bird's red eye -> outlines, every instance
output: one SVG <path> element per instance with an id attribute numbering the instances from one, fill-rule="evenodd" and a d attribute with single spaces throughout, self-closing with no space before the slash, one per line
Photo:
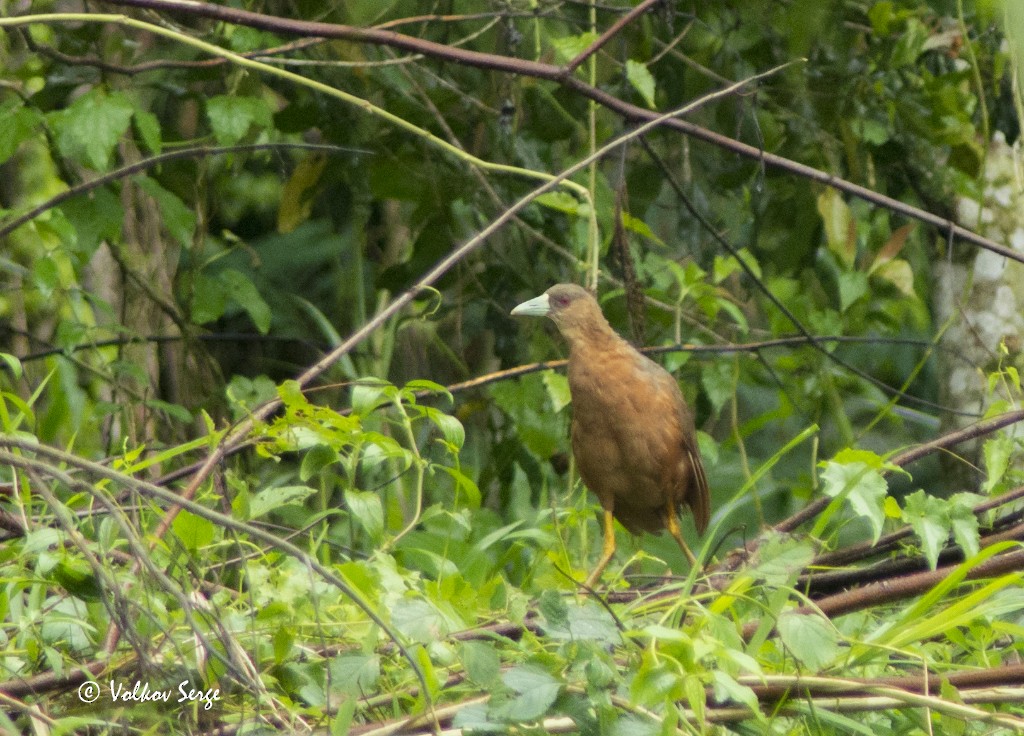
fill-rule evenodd
<path id="1" fill-rule="evenodd" d="M 569 302 L 569 298 L 565 296 L 556 296 L 551 299 L 557 307 L 565 307 Z"/>

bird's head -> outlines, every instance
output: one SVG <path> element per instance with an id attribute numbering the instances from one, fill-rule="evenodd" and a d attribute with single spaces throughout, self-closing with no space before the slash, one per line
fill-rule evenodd
<path id="1" fill-rule="evenodd" d="M 610 330 L 597 302 L 591 294 L 582 287 L 572 284 L 558 284 L 551 287 L 543 294 L 518 305 L 510 313 L 515 316 L 547 316 L 553 321 L 563 335 L 571 342 L 582 333 L 591 330 Z"/>

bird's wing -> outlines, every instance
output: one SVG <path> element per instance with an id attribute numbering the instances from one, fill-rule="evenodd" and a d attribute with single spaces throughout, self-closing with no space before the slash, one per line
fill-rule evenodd
<path id="1" fill-rule="evenodd" d="M 645 371 L 657 381 L 665 393 L 672 396 L 682 430 L 683 449 L 692 473 L 692 485 L 688 494 L 682 501 L 690 507 L 698 533 L 703 534 L 710 520 L 710 488 L 697 443 L 697 436 L 692 412 L 685 401 L 676 379 L 659 365 L 645 356 L 640 356 L 645 362 Z"/>

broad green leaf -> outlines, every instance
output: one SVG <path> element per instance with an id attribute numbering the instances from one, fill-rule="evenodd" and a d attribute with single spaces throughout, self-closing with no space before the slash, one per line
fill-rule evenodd
<path id="1" fill-rule="evenodd" d="M 192 421 L 193 417 L 186 407 L 177 404 L 157 399 L 144 399 L 144 405 L 163 413 L 178 422 L 187 424 Z"/>
<path id="2" fill-rule="evenodd" d="M 129 127 L 134 111 L 134 105 L 123 92 L 107 93 L 104 89 L 97 87 L 79 97 L 66 108 L 47 115 L 55 135 L 58 147 L 63 155 L 97 171 L 103 172 L 109 169 L 114 149 Z"/>
<path id="3" fill-rule="evenodd" d="M 491 691 L 498 680 L 500 672 L 500 659 L 493 643 L 481 641 L 469 641 L 461 643 L 461 656 L 466 675 L 473 683 Z"/>
<path id="4" fill-rule="evenodd" d="M 735 385 L 735 381 L 732 364 L 728 361 L 720 360 L 707 365 L 701 373 L 701 383 L 716 413 L 732 398 Z"/>
<path id="5" fill-rule="evenodd" d="M 947 541 L 950 531 L 946 510 L 946 503 L 941 499 L 929 495 L 922 490 L 918 490 L 904 498 L 903 520 L 912 527 L 921 542 L 922 549 L 931 569 L 935 569 L 940 551 Z"/>
<path id="6" fill-rule="evenodd" d="M 214 527 L 213 522 L 184 510 L 178 513 L 173 522 L 172 527 L 175 534 L 186 548 L 193 553 L 211 544 L 214 538 Z"/>
<path id="7" fill-rule="evenodd" d="M 856 255 L 856 226 L 849 208 L 842 196 L 837 190 L 828 187 L 818 196 L 817 203 L 818 211 L 823 220 L 826 239 L 828 246 L 839 258 L 848 269 L 853 267 Z"/>
<path id="8" fill-rule="evenodd" d="M 766 719 L 761 711 L 756 695 L 751 688 L 741 684 L 727 673 L 721 670 L 716 670 L 712 672 L 713 682 L 713 688 L 716 699 L 722 701 L 733 701 L 747 707 L 758 720 Z"/>
<path id="9" fill-rule="evenodd" d="M 472 703 L 465 707 L 459 708 L 452 721 L 452 726 L 465 734 L 488 733 L 505 733 L 509 730 L 507 724 L 490 716 L 488 703 Z"/>
<path id="10" fill-rule="evenodd" d="M 457 450 L 461 448 L 465 442 L 465 430 L 459 419 L 442 411 L 436 409 L 432 407 L 424 407 L 426 416 L 441 432 L 446 442 Z"/>
<path id="11" fill-rule="evenodd" d="M 495 714 L 501 713 L 503 718 L 514 719 L 518 721 L 532 721 L 540 718 L 547 713 L 556 700 L 561 689 L 561 682 L 539 666 L 531 665 L 522 665 L 514 668 L 505 673 L 502 679 L 506 685 L 517 693 L 516 697 L 495 711 Z"/>
<path id="12" fill-rule="evenodd" d="M 89 258 L 95 251 L 103 240 L 119 241 L 121 236 L 124 214 L 120 199 L 108 187 L 101 187 L 90 192 L 63 202 L 59 207 L 75 230 L 75 250 Z"/>
<path id="13" fill-rule="evenodd" d="M 456 484 L 456 495 L 455 508 L 462 508 L 479 509 L 482 501 L 482 496 L 478 486 L 473 480 L 459 469 L 443 465 L 433 465 L 432 467 L 450 476 Z"/>
<path id="14" fill-rule="evenodd" d="M 225 269 L 219 277 L 229 297 L 246 312 L 261 334 L 265 334 L 269 331 L 272 315 L 269 305 L 266 303 L 253 283 L 242 273 L 233 269 Z"/>
<path id="15" fill-rule="evenodd" d="M 830 460 L 821 474 L 823 492 L 833 498 L 843 495 L 847 496 L 849 504 L 855 513 L 866 518 L 870 522 L 873 533 L 873 541 L 877 542 L 881 534 L 885 518 L 884 503 L 887 493 L 887 486 L 885 480 L 878 471 L 869 467 L 863 462 L 857 461 L 845 464 Z"/>
<path id="16" fill-rule="evenodd" d="M 373 492 L 367 491 L 345 490 L 345 502 L 354 517 L 365 531 L 373 544 L 377 545 L 382 541 L 384 529 L 384 518 L 383 509 L 379 495 Z"/>
<path id="17" fill-rule="evenodd" d="M 136 109 L 134 112 L 134 124 L 138 133 L 148 150 L 152 153 L 157 155 L 161 153 L 163 144 L 159 120 L 153 113 L 144 110 Z"/>
<path id="18" fill-rule="evenodd" d="M 907 20 L 905 32 L 899 38 L 892 52 L 891 63 L 893 67 L 906 66 L 916 64 L 918 58 L 921 54 L 931 34 L 926 26 L 919 19 L 911 17 Z"/>
<path id="19" fill-rule="evenodd" d="M 758 551 L 758 562 L 751 572 L 761 578 L 770 586 L 783 586 L 792 585 L 798 576 L 810 563 L 815 557 L 816 551 L 810 542 L 785 535 L 770 533 Z"/>
<path id="20" fill-rule="evenodd" d="M 381 406 L 392 401 L 396 391 L 395 386 L 384 380 L 370 375 L 356 380 L 352 386 L 351 397 L 352 409 L 354 413 L 360 416 L 366 416 Z"/>
<path id="21" fill-rule="evenodd" d="M 281 195 L 277 218 L 277 228 L 279 233 L 290 233 L 309 218 L 313 206 L 315 193 L 327 164 L 327 157 L 320 155 L 313 155 L 301 160 L 285 183 Z"/>
<path id="22" fill-rule="evenodd" d="M 555 413 L 561 412 L 567 406 L 571 403 L 571 394 L 569 388 L 568 380 L 565 375 L 552 370 L 542 372 L 542 379 Z"/>
<path id="23" fill-rule="evenodd" d="M 286 505 L 300 503 L 317 492 L 314 488 L 302 485 L 291 485 L 289 486 L 278 486 L 265 489 L 251 497 L 249 505 L 249 519 L 255 519 L 261 517 Z"/>
<path id="24" fill-rule="evenodd" d="M 838 274 L 838 287 L 840 303 L 840 311 L 845 312 L 850 306 L 869 293 L 869 288 L 868 277 L 865 273 L 857 271 L 851 271 Z"/>
<path id="25" fill-rule="evenodd" d="M 889 282 L 907 296 L 915 296 L 914 285 L 914 276 L 912 268 L 909 262 L 903 259 L 894 259 L 881 264 L 872 270 L 872 274 Z"/>
<path id="26" fill-rule="evenodd" d="M 855 136 L 865 143 L 877 146 L 881 146 L 891 138 L 891 131 L 886 125 L 879 121 L 868 118 L 862 118 L 858 117 L 850 122 L 850 128 Z"/>
<path id="27" fill-rule="evenodd" d="M 621 634 L 614 620 L 606 609 L 588 599 L 581 604 L 571 601 L 565 601 L 564 617 L 560 615 L 555 602 L 549 596 L 545 613 L 546 622 L 545 633 L 553 639 L 580 641 L 590 640 L 615 644 L 621 641 Z"/>
<path id="28" fill-rule="evenodd" d="M 445 636 L 454 628 L 453 623 L 428 601 L 418 598 L 403 598 L 396 601 L 391 610 L 391 616 L 392 624 L 402 633 L 414 641 L 428 643 Z"/>
<path id="29" fill-rule="evenodd" d="M 414 393 L 424 391 L 445 396 L 450 402 L 454 399 L 446 387 L 434 381 L 426 379 L 415 379 L 406 383 L 403 389 Z"/>
<path id="30" fill-rule="evenodd" d="M 654 78 L 645 64 L 629 59 L 626 62 L 626 75 L 629 82 L 634 87 L 644 100 L 647 106 L 651 109 L 656 109 L 655 94 L 656 90 L 656 86 Z"/>
<path id="31" fill-rule="evenodd" d="M 44 298 L 50 298 L 59 287 L 61 282 L 60 269 L 56 261 L 51 256 L 44 256 L 37 259 L 33 264 L 32 271 L 36 287 Z"/>
<path id="32" fill-rule="evenodd" d="M 325 468 L 339 461 L 341 457 L 336 449 L 325 444 L 321 444 L 311 448 L 304 454 L 300 468 L 300 479 L 305 482 L 322 471 Z"/>
<path id="33" fill-rule="evenodd" d="M 160 210 L 162 224 L 169 234 L 173 237 L 185 248 L 190 248 L 197 223 L 194 211 L 183 202 L 178 196 L 162 187 L 153 179 L 147 176 L 143 176 L 136 179 L 139 187 L 155 200 Z"/>
<path id="34" fill-rule="evenodd" d="M 777 628 L 784 644 L 795 657 L 812 672 L 819 672 L 833 662 L 839 653 L 838 636 L 834 626 L 824 618 L 816 614 L 804 614 L 791 611 L 783 611 L 777 622 Z"/>
<path id="35" fill-rule="evenodd" d="M 216 320 L 223 316 L 227 303 L 227 295 L 219 281 L 204 274 L 198 274 L 194 281 L 190 306 L 191 319 L 195 324 L 202 325 Z"/>
<path id="36" fill-rule="evenodd" d="M 265 101 L 259 98 L 228 95 L 211 97 L 206 103 L 207 116 L 216 139 L 220 145 L 232 145 L 240 141 L 253 125 L 265 128 L 271 127 L 273 122 L 271 109 Z"/>
<path id="37" fill-rule="evenodd" d="M 331 687 L 353 697 L 360 697 L 374 691 L 381 674 L 379 655 L 373 654 L 354 654 L 342 654 L 333 658 L 329 663 L 330 683 Z"/>
<path id="38" fill-rule="evenodd" d="M 8 160 L 18 149 L 21 143 L 35 134 L 40 128 L 41 117 L 34 109 L 24 107 L 22 102 L 16 97 L 11 95 L 0 108 L 0 164 Z"/>
<path id="39" fill-rule="evenodd" d="M 983 488 L 984 493 L 990 494 L 1002 480 L 1008 468 L 1015 446 L 1015 440 L 1008 435 L 1000 433 L 985 442 L 983 448 L 985 462 L 986 476 Z"/>
<path id="40" fill-rule="evenodd" d="M 571 61 L 577 57 L 587 49 L 592 44 L 597 40 L 597 35 L 591 31 L 573 36 L 565 36 L 558 38 L 553 38 L 551 42 L 556 54 L 558 61 L 564 63 Z"/>
<path id="41" fill-rule="evenodd" d="M 972 557 L 980 551 L 980 539 L 978 518 L 972 509 L 976 504 L 981 502 L 982 497 L 971 493 L 959 493 L 951 497 L 948 502 L 948 516 L 952 532 L 956 543 L 963 549 L 965 557 Z"/>

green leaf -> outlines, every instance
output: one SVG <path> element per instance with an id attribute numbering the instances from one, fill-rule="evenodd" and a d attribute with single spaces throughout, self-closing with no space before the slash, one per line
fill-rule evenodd
<path id="1" fill-rule="evenodd" d="M 4 364 L 15 379 L 20 379 L 23 373 L 22 363 L 18 357 L 12 354 L 4 352 L 0 352 L 0 361 Z"/>
<path id="2" fill-rule="evenodd" d="M 713 682 L 713 688 L 716 699 L 722 701 L 732 701 L 746 706 L 758 720 L 765 720 L 755 693 L 750 687 L 740 684 L 729 674 L 721 670 L 716 670 L 712 672 Z"/>
<path id="3" fill-rule="evenodd" d="M 339 461 L 341 457 L 336 449 L 325 444 L 320 444 L 310 448 L 304 455 L 300 468 L 300 479 L 305 482 L 322 471 L 325 468 Z"/>
<path id="4" fill-rule="evenodd" d="M 500 672 L 500 658 L 492 642 L 468 641 L 461 644 L 461 657 L 467 678 L 475 684 L 489 691 L 497 684 Z"/>
<path id="5" fill-rule="evenodd" d="M 626 212 L 622 212 L 621 219 L 623 225 L 626 229 L 636 233 L 662 247 L 666 247 L 666 245 L 651 229 L 644 221 Z"/>
<path id="6" fill-rule="evenodd" d="M 134 105 L 124 93 L 117 92 L 109 94 L 101 88 L 95 88 L 78 98 L 66 109 L 51 113 L 47 116 L 54 131 L 58 148 L 63 155 L 85 166 L 101 172 L 108 170 L 115 147 L 129 127 L 134 111 Z"/>
<path id="7" fill-rule="evenodd" d="M 572 641 L 582 641 L 587 640 L 603 642 L 613 645 L 621 642 L 621 634 L 612 616 L 606 609 L 590 600 L 586 600 L 584 603 L 566 602 L 566 619 L 557 622 L 549 619 L 545 632 L 553 639 L 560 639 Z"/>
<path id="8" fill-rule="evenodd" d="M 986 472 L 986 477 L 983 487 L 984 494 L 990 494 L 1003 479 L 1009 466 L 1015 445 L 1015 441 L 1010 436 L 1003 434 L 999 434 L 984 443 L 983 449 Z"/>
<path id="9" fill-rule="evenodd" d="M 49 299 L 60 286 L 61 280 L 59 267 L 55 260 L 47 255 L 39 258 L 33 263 L 32 270 L 34 281 L 36 287 L 44 298 Z"/>
<path id="10" fill-rule="evenodd" d="M 885 36 L 889 34 L 891 26 L 895 19 L 894 4 L 889 0 L 881 0 L 874 3 L 868 12 L 868 17 L 872 25 L 874 32 L 879 36 Z"/>
<path id="11" fill-rule="evenodd" d="M 906 497 L 904 503 L 903 520 L 912 527 L 921 542 L 922 549 L 931 569 L 935 569 L 940 551 L 946 543 L 950 531 L 946 511 L 946 503 L 941 499 L 928 495 L 921 489 Z"/>
<path id="12" fill-rule="evenodd" d="M 561 683 L 545 670 L 536 665 L 522 665 L 509 670 L 502 678 L 505 684 L 517 693 L 517 697 L 494 711 L 496 715 L 500 712 L 503 718 L 513 719 L 517 721 L 532 721 L 538 719 L 547 713 L 557 698 L 561 688 Z"/>
<path id="13" fill-rule="evenodd" d="M 629 82 L 640 94 L 650 109 L 656 109 L 655 96 L 656 87 L 654 78 L 645 64 L 629 59 L 626 62 L 626 75 Z"/>
<path id="14" fill-rule="evenodd" d="M 833 460 L 827 463 L 821 475 L 823 493 L 834 498 L 845 494 L 853 511 L 870 522 L 873 533 L 873 541 L 877 542 L 881 534 L 885 518 L 884 501 L 887 494 L 887 486 L 885 480 L 878 471 L 859 461 L 844 464 Z"/>
<path id="15" fill-rule="evenodd" d="M 415 598 L 401 598 L 393 605 L 391 611 L 392 624 L 402 633 L 414 641 L 425 643 L 429 643 L 447 635 L 453 628 L 452 624 L 436 607 L 426 600 Z"/>
<path id="16" fill-rule="evenodd" d="M 838 634 L 830 622 L 816 614 L 803 614 L 790 611 L 785 611 L 780 614 L 777 626 L 781 639 L 790 652 L 804 665 L 813 672 L 819 672 L 833 662 L 839 653 Z"/>
<path id="17" fill-rule="evenodd" d="M 290 233 L 310 217 L 319 183 L 328 163 L 326 156 L 314 155 L 300 161 L 282 189 L 277 218 L 277 228 L 279 233 Z"/>
<path id="18" fill-rule="evenodd" d="M 546 192 L 536 197 L 534 200 L 539 205 L 567 214 L 574 216 L 579 216 L 585 214 L 586 206 L 570 193 L 562 190 L 555 190 L 557 191 Z"/>
<path id="19" fill-rule="evenodd" d="M 914 284 L 914 276 L 912 267 L 909 262 L 903 259 L 894 259 L 881 264 L 872 270 L 872 275 L 887 281 L 907 296 L 915 297 Z"/>
<path id="20" fill-rule="evenodd" d="M 314 488 L 302 485 L 291 485 L 289 486 L 280 486 L 264 489 L 251 498 L 249 508 L 249 519 L 255 519 L 280 508 L 286 505 L 299 503 L 317 492 Z"/>
<path id="21" fill-rule="evenodd" d="M 786 586 L 795 583 L 797 576 L 809 565 L 816 555 L 815 547 L 807 541 L 796 539 L 790 536 L 775 533 L 769 535 L 760 548 L 758 554 L 758 562 L 752 572 L 763 579 L 770 586 Z"/>
<path id="22" fill-rule="evenodd" d="M 382 405 L 390 402 L 395 395 L 396 390 L 394 386 L 385 380 L 371 376 L 358 379 L 353 383 L 351 397 L 352 411 L 359 416 L 366 416 Z"/>
<path id="23" fill-rule="evenodd" d="M 734 373 L 731 363 L 727 361 L 715 361 L 704 368 L 701 374 L 701 384 L 716 413 L 732 398 L 735 385 Z"/>
<path id="24" fill-rule="evenodd" d="M 219 278 L 231 299 L 245 311 L 261 334 L 265 334 L 269 331 L 272 314 L 269 305 L 265 302 L 257 289 L 250 279 L 242 273 L 233 269 L 226 269 L 220 274 Z"/>
<path id="25" fill-rule="evenodd" d="M 978 517 L 974 512 L 973 507 L 983 499 L 974 493 L 958 493 L 950 498 L 948 504 L 948 516 L 955 541 L 963 549 L 965 557 L 972 557 L 980 552 L 980 538 Z"/>
<path id="26" fill-rule="evenodd" d="M 378 655 L 358 654 L 343 654 L 332 659 L 329 664 L 330 682 L 332 688 L 353 697 L 360 697 L 374 691 L 381 674 L 380 667 L 380 659 Z"/>
<path id="27" fill-rule="evenodd" d="M 568 62 L 576 58 L 597 40 L 597 34 L 592 32 L 587 32 L 573 36 L 566 36 L 559 38 L 553 38 L 551 42 L 556 54 L 558 61 L 563 63 Z"/>
<path id="28" fill-rule="evenodd" d="M 823 221 L 828 246 L 839 258 L 842 263 L 848 268 L 853 268 L 856 254 L 856 226 L 849 208 L 842 196 L 837 190 L 828 187 L 818 196 L 817 203 L 818 211 Z"/>
<path id="29" fill-rule="evenodd" d="M 542 380 L 547 391 L 547 395 L 556 413 L 560 412 L 571 403 L 571 395 L 568 382 L 568 378 L 565 375 L 552 370 L 542 372 Z"/>
<path id="30" fill-rule="evenodd" d="M 11 96 L 0 109 L 0 165 L 8 160 L 18 149 L 21 143 L 34 135 L 40 128 L 41 118 L 38 112 L 30 108 L 26 108 L 20 100 Z"/>
<path id="31" fill-rule="evenodd" d="M 272 111 L 266 102 L 261 98 L 226 95 L 211 97 L 206 104 L 207 116 L 216 139 L 220 145 L 233 145 L 242 139 L 253 125 L 268 128 L 272 126 Z"/>
<path id="32" fill-rule="evenodd" d="M 144 405 L 163 413 L 178 422 L 186 424 L 192 421 L 193 417 L 186 407 L 177 404 L 157 399 L 144 399 Z"/>
<path id="33" fill-rule="evenodd" d="M 162 152 L 162 143 L 161 130 L 158 118 L 153 114 L 144 110 L 136 109 L 134 112 L 134 125 L 146 148 L 152 153 L 158 155 Z"/>
<path id="34" fill-rule="evenodd" d="M 174 238 L 185 248 L 190 248 L 197 223 L 195 214 L 178 196 L 160 186 L 155 180 L 147 176 L 142 176 L 136 180 L 141 189 L 154 199 L 160 210 L 162 224 L 169 234 Z"/>
<path id="35" fill-rule="evenodd" d="M 373 544 L 377 545 L 382 541 L 384 529 L 384 518 L 383 509 L 380 498 L 376 493 L 366 491 L 346 490 L 344 495 L 346 504 L 353 516 L 365 531 Z"/>
<path id="36" fill-rule="evenodd" d="M 189 552 L 195 552 L 211 544 L 214 538 L 215 527 L 211 521 L 186 511 L 180 511 L 173 521 L 172 528 L 175 534 Z"/>
<path id="37" fill-rule="evenodd" d="M 190 308 L 191 318 L 195 324 L 202 325 L 218 319 L 223 316 L 227 303 L 227 295 L 219 281 L 204 274 L 197 274 L 193 286 Z"/>
<path id="38" fill-rule="evenodd" d="M 107 240 L 115 241 L 120 239 L 123 224 L 124 214 L 120 199 L 109 188 L 101 187 L 91 192 L 75 197 L 61 204 L 60 208 L 75 230 L 75 250 L 88 258 L 92 256 L 102 241 Z"/>
<path id="39" fill-rule="evenodd" d="M 840 311 L 844 312 L 852 305 L 867 294 L 869 290 L 868 278 L 867 274 L 857 271 L 839 273 L 837 278 L 840 304 Z"/>
<path id="40" fill-rule="evenodd" d="M 462 448 L 465 442 L 465 430 L 461 422 L 454 416 L 445 413 L 432 407 L 424 407 L 426 416 L 441 432 L 446 442 L 456 450 Z"/>

